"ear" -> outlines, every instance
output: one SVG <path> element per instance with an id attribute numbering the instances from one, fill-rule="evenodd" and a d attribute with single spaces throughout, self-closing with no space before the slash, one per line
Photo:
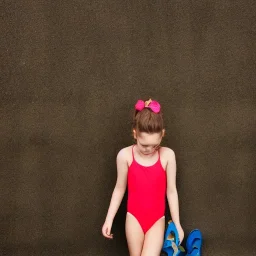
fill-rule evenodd
<path id="1" fill-rule="evenodd" d="M 134 139 L 137 139 L 137 136 L 136 131 L 137 130 L 133 129 L 133 135 Z"/>
<path id="2" fill-rule="evenodd" d="M 164 137 L 166 132 L 164 128 L 162 131 L 162 137 Z"/>

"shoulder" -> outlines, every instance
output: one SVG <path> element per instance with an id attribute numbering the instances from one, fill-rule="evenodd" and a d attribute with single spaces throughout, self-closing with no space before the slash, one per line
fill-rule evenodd
<path id="1" fill-rule="evenodd" d="M 167 159 L 168 160 L 175 160 L 175 153 L 171 148 L 165 147 L 161 147 L 160 152 L 162 156 L 163 157 Z"/>
<path id="2" fill-rule="evenodd" d="M 176 159 L 175 154 L 173 150 L 167 147 L 162 147 L 161 149 L 163 153 L 161 153 L 166 162 L 166 170 L 168 177 L 173 177 L 173 176 L 176 172 Z"/>
<path id="3" fill-rule="evenodd" d="M 130 158 L 132 155 L 132 145 L 124 148 L 123 148 L 118 152 L 117 157 L 117 161 L 122 161 L 126 162 L 130 160 Z"/>

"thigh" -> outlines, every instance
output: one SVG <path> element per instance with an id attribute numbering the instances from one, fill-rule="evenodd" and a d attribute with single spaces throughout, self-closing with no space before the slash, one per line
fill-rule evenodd
<path id="1" fill-rule="evenodd" d="M 165 222 L 165 218 L 163 217 L 154 223 L 154 224 L 147 232 L 145 236 L 142 253 L 141 256 L 158 256 L 160 255 L 163 244 L 164 236 Z"/>
<path id="2" fill-rule="evenodd" d="M 127 213 L 126 218 L 125 231 L 126 229 L 126 236 L 129 250 L 130 256 L 140 256 L 141 254 L 142 249 L 144 240 L 144 234 L 142 229 L 139 223 L 135 217 L 129 213 Z"/>

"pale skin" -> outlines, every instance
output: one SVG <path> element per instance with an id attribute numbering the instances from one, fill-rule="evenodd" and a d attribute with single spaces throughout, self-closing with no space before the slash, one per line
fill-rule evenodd
<path id="1" fill-rule="evenodd" d="M 133 130 L 133 135 L 137 142 L 134 148 L 134 156 L 137 162 L 145 166 L 153 165 L 158 160 L 158 155 L 157 151 L 159 148 L 161 163 L 167 174 L 167 198 L 172 219 L 178 230 L 180 242 L 182 242 L 184 236 L 184 232 L 181 226 L 179 216 L 179 210 L 178 195 L 176 187 L 176 165 L 175 154 L 170 148 L 164 147 L 159 147 L 160 144 L 165 132 L 164 130 L 160 133 L 150 133 L 140 132 Z M 130 256 L 159 256 L 160 254 L 163 243 L 165 224 L 165 219 L 161 218 L 144 234 L 140 225 L 135 217 L 128 213 L 127 212 L 125 227 L 127 240 Z M 112 223 L 120 205 L 127 187 L 127 177 L 128 169 L 133 160 L 132 155 L 132 146 L 124 148 L 118 153 L 116 161 L 117 163 L 117 179 L 106 218 L 105 222 L 102 228 L 102 233 L 106 238 L 113 239 L 113 234 L 111 233 Z"/>

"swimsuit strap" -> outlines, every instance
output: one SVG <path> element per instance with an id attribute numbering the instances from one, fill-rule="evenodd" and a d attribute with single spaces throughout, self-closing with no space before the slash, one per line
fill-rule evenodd
<path id="1" fill-rule="evenodd" d="M 158 150 L 158 161 L 160 161 L 160 147 Z"/>
<path id="2" fill-rule="evenodd" d="M 133 145 L 132 148 L 132 152 L 133 162 L 135 160 L 134 155 L 134 146 L 136 145 Z"/>

